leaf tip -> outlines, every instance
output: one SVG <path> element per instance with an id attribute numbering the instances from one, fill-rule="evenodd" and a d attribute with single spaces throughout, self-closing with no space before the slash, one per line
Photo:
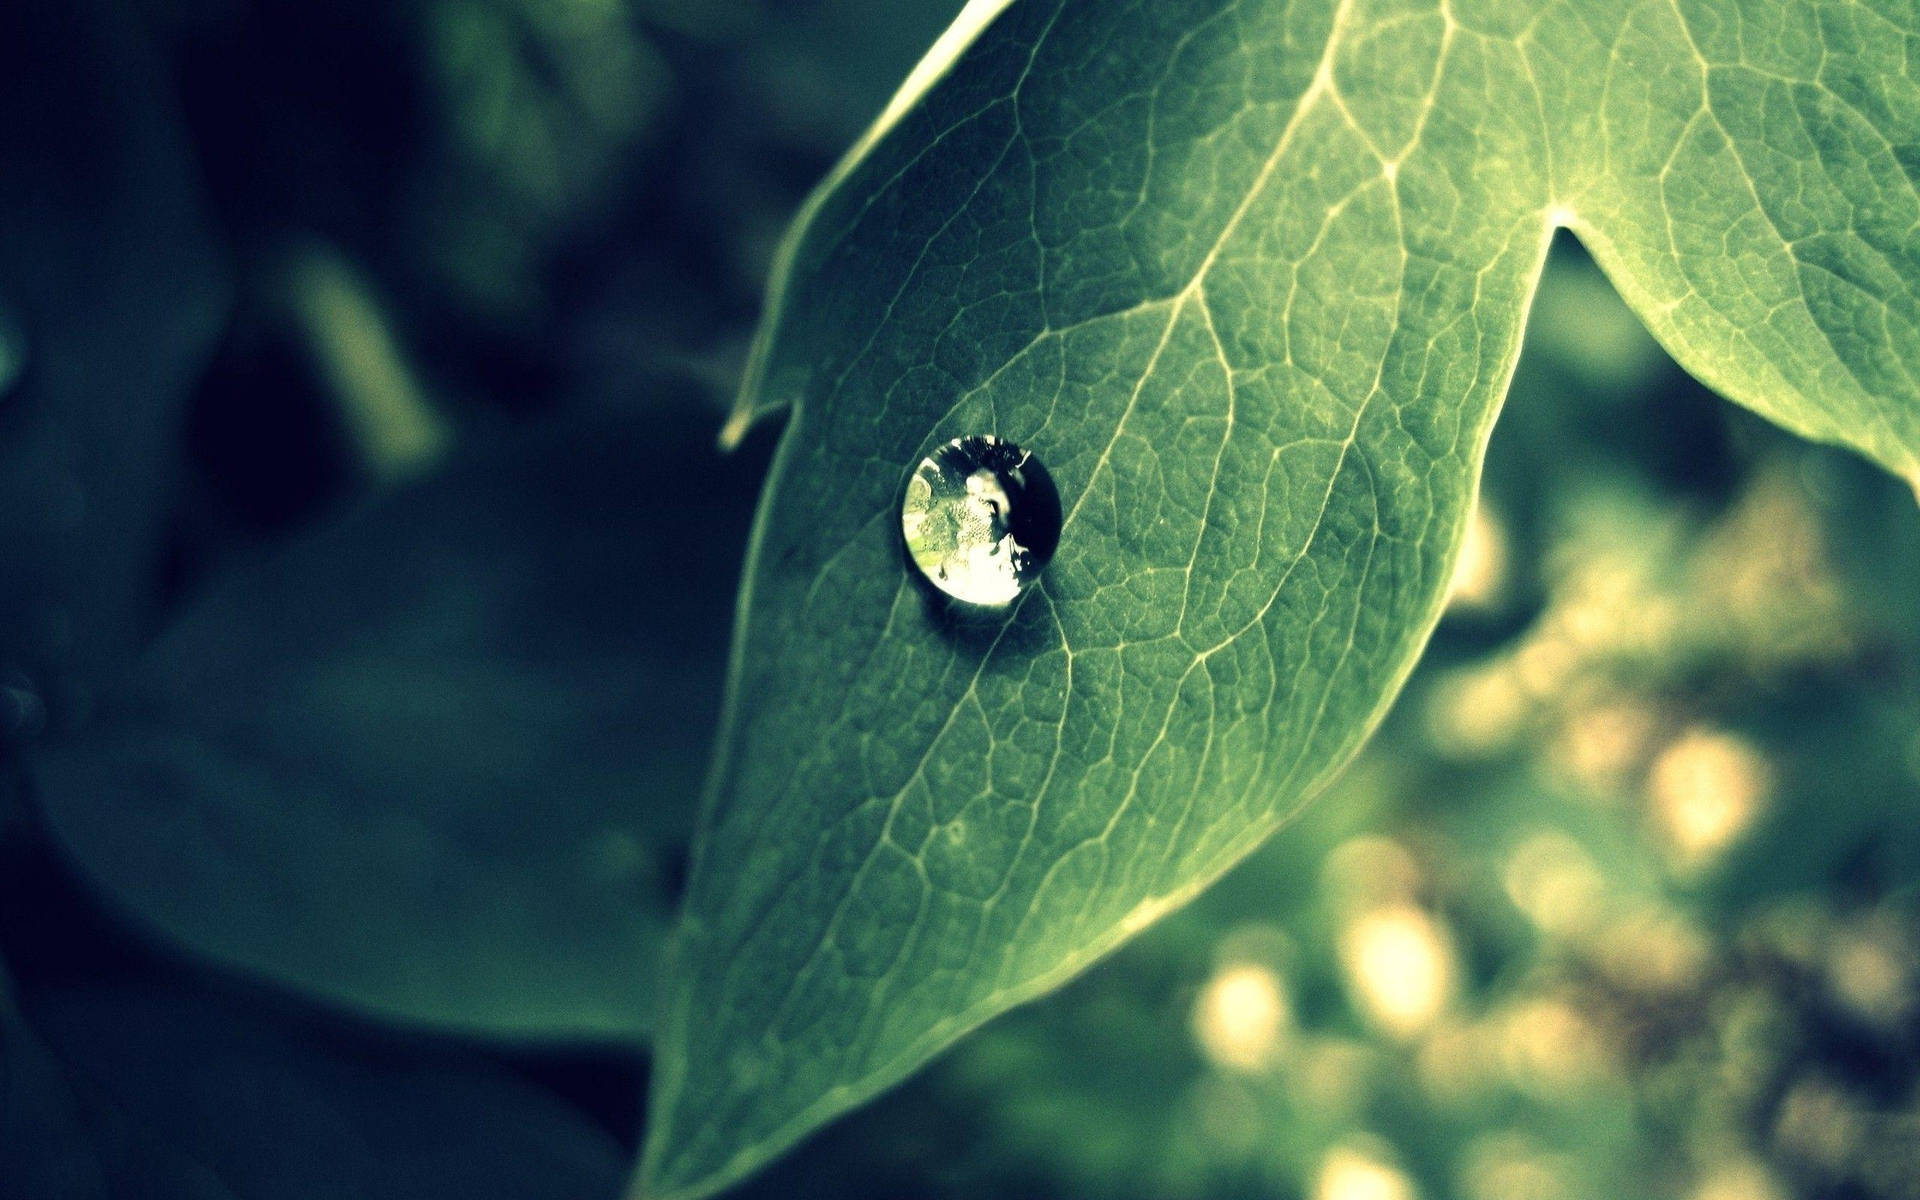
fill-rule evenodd
<path id="1" fill-rule="evenodd" d="M 764 418 L 778 413 L 787 408 L 788 404 L 759 402 L 756 398 L 760 390 L 757 381 L 750 380 L 740 398 L 731 410 L 716 437 L 717 446 L 722 453 L 731 453 L 739 448 L 753 428 Z"/>
<path id="2" fill-rule="evenodd" d="M 753 422 L 753 411 L 750 406 L 741 405 L 735 408 L 719 431 L 717 438 L 718 447 L 724 453 L 730 453 L 738 448 Z"/>

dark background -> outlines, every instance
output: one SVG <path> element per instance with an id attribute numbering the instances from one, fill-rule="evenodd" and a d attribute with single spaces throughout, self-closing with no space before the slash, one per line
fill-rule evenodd
<path id="1" fill-rule="evenodd" d="M 715 444 L 784 222 L 952 14 L 954 4 L 868 0 L 152 0 L 120 4 L 23 0 L 0 11 L 0 1197 L 616 1196 L 641 1133 L 649 969 L 681 880 L 750 507 L 777 427 L 724 456 Z M 1212 892 L 1058 994 L 993 1024 L 903 1088 L 829 1129 L 742 1192 L 770 1196 L 1311 1196 L 1319 1200 L 1919 1197 L 1920 517 L 1911 494 L 1853 456 L 1796 441 L 1708 394 L 1663 357 L 1570 238 L 1554 249 L 1452 607 L 1405 697 L 1346 780 Z"/>

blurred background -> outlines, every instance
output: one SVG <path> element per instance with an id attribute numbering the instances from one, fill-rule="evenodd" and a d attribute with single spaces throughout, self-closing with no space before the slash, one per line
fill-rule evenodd
<path id="1" fill-rule="evenodd" d="M 0 13 L 0 1197 L 617 1197 L 641 1130 L 652 962 L 680 885 L 748 518 L 777 427 L 724 456 L 715 448 L 775 243 L 793 210 L 954 12 L 953 0 L 19 0 Z M 1797 441 L 1709 394 L 1666 360 L 1571 239 L 1555 245 L 1446 618 L 1400 704 L 1345 779 L 1214 889 L 1057 994 L 999 1020 L 740 1190 L 751 1196 L 1553 1200 L 1592 1197 L 1920 1197 L 1920 514 L 1909 491 L 1852 456 Z"/>

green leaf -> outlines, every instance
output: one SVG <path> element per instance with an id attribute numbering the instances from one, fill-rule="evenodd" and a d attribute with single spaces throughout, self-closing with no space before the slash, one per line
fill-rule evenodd
<path id="1" fill-rule="evenodd" d="M 148 620 L 173 446 L 185 396 L 219 328 L 227 292 L 219 257 L 205 224 L 188 151 L 167 104 L 164 83 L 132 35 L 140 27 L 108 4 L 28 2 L 0 8 L 0 277 L 0 673 L 24 671 L 33 689 L 49 697 L 56 726 L 76 708 L 86 687 L 133 652 Z M 0 711 L 0 739 L 8 735 L 6 714 Z"/>
<path id="2" fill-rule="evenodd" d="M 131 1195 L 167 1200 L 275 1200 L 317 1196 L 406 1197 L 447 1194 L 475 1198 L 581 1200 L 617 1194 L 623 1158 L 611 1139 L 547 1094 L 468 1054 L 391 1045 L 189 987 L 48 987 L 14 1003 L 0 974 L 0 1195 L 100 1200 Z"/>
<path id="3" fill-rule="evenodd" d="M 215 585 L 160 638 L 83 737 L 50 752 L 39 765 L 40 800 L 54 834 L 94 883 L 146 921 L 203 952 L 316 995 L 390 1017 L 515 1036 L 643 1037 L 650 1027 L 657 962 L 720 697 L 727 595 L 745 528 L 757 464 L 716 452 L 710 414 L 693 401 L 568 423 L 496 446 Z"/>
<path id="4" fill-rule="evenodd" d="M 1920 15 L 1907 1 L 1349 0 L 1088 4 L 976 4 L 888 121 L 811 204 L 776 285 L 745 408 L 793 407 L 756 527 L 725 725 L 658 1049 L 642 1194 L 701 1196 L 741 1177 L 822 1122 L 888 1086 L 984 1019 L 1054 986 L 1203 887 L 1279 825 L 1350 757 L 1395 694 L 1437 618 L 1551 231 L 1574 228 L 1658 337 L 1691 369 L 1741 403 L 1920 479 L 1920 214 L 1913 177 L 1920 169 Z M 917 590 L 902 563 L 896 512 L 905 471 L 940 440 L 985 431 L 1037 452 L 1058 479 L 1069 512 L 1058 556 L 1040 584 L 999 620 L 956 620 Z"/>

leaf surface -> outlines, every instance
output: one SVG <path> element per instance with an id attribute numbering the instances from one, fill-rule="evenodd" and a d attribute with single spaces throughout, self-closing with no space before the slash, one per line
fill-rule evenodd
<path id="1" fill-rule="evenodd" d="M 1272 831 L 1349 759 L 1398 690 L 1438 616 L 1551 231 L 1575 229 L 1649 327 L 1687 367 L 1740 403 L 1920 480 L 1920 61 L 1920 13 L 1901 0 L 1569 0 L 1264 0 L 1073 4 L 1036 0 L 969 10 L 976 37 L 917 76 L 926 86 L 815 198 L 778 279 L 745 404 L 794 410 L 758 515 L 724 728 L 664 1018 L 640 1191 L 649 1197 L 709 1194 L 902 1076 L 984 1019 L 1054 986 L 1194 893 Z M 971 433 L 995 433 L 1037 452 L 1059 481 L 1067 512 L 1059 553 L 1040 583 L 1000 617 L 960 617 L 931 602 L 903 566 L 897 513 L 905 472 L 935 444 Z"/>

